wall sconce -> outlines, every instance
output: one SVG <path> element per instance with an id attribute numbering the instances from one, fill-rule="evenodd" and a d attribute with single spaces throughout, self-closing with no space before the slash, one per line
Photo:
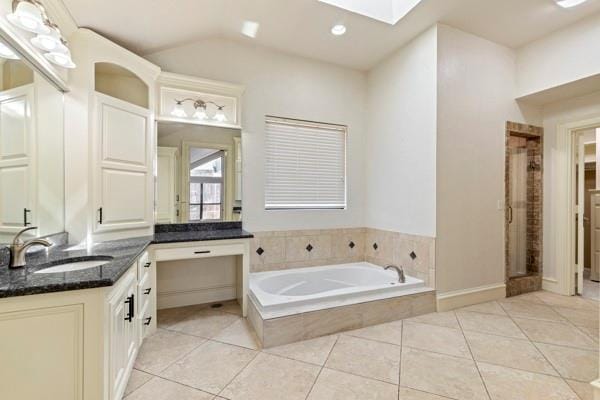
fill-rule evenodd
<path id="1" fill-rule="evenodd" d="M 186 98 L 181 100 L 175 99 L 175 105 L 172 111 L 171 110 L 171 115 L 180 118 L 188 118 L 187 114 L 183 107 L 183 103 L 188 101 L 193 102 L 195 110 L 194 114 L 192 116 L 194 119 L 202 121 L 205 120 L 212 119 L 220 123 L 227 122 L 227 118 L 225 115 L 223 110 L 225 106 L 220 105 L 212 101 L 205 101 L 200 99 Z M 211 119 L 207 113 L 207 108 L 208 104 L 214 105 L 217 109 L 213 117 Z"/>
<path id="2" fill-rule="evenodd" d="M 66 41 L 63 37 L 57 25 L 50 21 L 43 5 L 37 0 L 13 0 L 12 5 L 13 12 L 5 16 L 12 24 L 25 31 L 38 34 L 29 40 L 37 48 L 45 52 L 43 56 L 56 65 L 66 68 L 75 68 L 76 66 L 73 62 Z"/>

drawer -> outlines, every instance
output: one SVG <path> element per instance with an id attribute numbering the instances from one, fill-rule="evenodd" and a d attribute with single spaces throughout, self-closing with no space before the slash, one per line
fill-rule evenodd
<path id="1" fill-rule="evenodd" d="M 139 281 L 143 280 L 145 275 L 149 272 L 152 266 L 152 262 L 150 261 L 148 252 L 144 252 L 138 259 L 138 281 Z"/>
<path id="2" fill-rule="evenodd" d="M 155 289 L 153 286 L 151 276 L 150 274 L 146 273 L 143 278 L 138 284 L 137 290 L 138 298 L 139 305 L 138 310 L 142 310 L 147 307 L 148 304 L 155 294 Z"/>
<path id="3" fill-rule="evenodd" d="M 155 254 L 156 261 L 163 261 L 188 259 L 214 257 L 234 255 L 239 255 L 244 253 L 244 244 L 240 243 L 234 244 L 212 245 L 203 245 L 180 247 L 156 249 Z"/>

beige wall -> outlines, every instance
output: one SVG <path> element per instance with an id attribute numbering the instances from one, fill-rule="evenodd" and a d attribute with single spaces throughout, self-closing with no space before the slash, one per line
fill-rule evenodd
<path id="1" fill-rule="evenodd" d="M 538 111 L 521 109 L 514 99 L 516 91 L 515 55 L 512 50 L 475 36 L 441 24 L 438 29 L 437 195 L 437 219 L 436 262 L 437 288 L 441 293 L 504 283 L 505 276 L 504 249 L 504 181 L 505 123 L 509 121 L 540 124 L 540 115 Z"/>

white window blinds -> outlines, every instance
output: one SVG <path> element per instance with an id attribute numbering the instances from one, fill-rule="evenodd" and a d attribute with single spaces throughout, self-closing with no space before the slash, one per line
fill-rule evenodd
<path id="1" fill-rule="evenodd" d="M 266 117 L 266 162 L 265 209 L 341 209 L 346 207 L 346 126 L 310 122 L 271 117 Z"/>

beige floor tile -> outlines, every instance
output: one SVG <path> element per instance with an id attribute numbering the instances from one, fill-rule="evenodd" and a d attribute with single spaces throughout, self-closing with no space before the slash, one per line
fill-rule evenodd
<path id="1" fill-rule="evenodd" d="M 478 365 L 492 400 L 579 400 L 575 394 L 562 378 L 507 368 L 483 363 L 479 363 Z"/>
<path id="2" fill-rule="evenodd" d="M 346 335 L 379 341 L 392 344 L 401 345 L 402 339 L 402 321 L 393 321 L 395 322 L 386 323 L 350 331 L 344 333 Z"/>
<path id="3" fill-rule="evenodd" d="M 239 319 L 212 339 L 221 342 L 231 344 L 255 350 L 259 349 L 260 345 L 254 331 L 247 320 L 248 319 Z"/>
<path id="4" fill-rule="evenodd" d="M 532 341 L 588 349 L 593 350 L 597 348 L 597 344 L 593 340 L 569 323 L 565 322 L 554 322 L 515 318 L 514 320 Z"/>
<path id="5" fill-rule="evenodd" d="M 571 380 L 566 380 L 567 383 L 571 388 L 579 397 L 582 400 L 593 400 L 593 388 L 590 383 Z"/>
<path id="6" fill-rule="evenodd" d="M 408 319 L 404 321 L 416 322 L 446 327 L 459 329 L 459 325 L 454 311 L 447 311 L 449 312 L 430 313 Z"/>
<path id="7" fill-rule="evenodd" d="M 216 311 L 208 309 L 203 309 L 192 313 L 179 322 L 170 325 L 169 329 L 172 330 L 188 334 L 207 338 L 211 338 L 217 335 L 226 328 L 241 318 L 238 316 L 221 311 Z"/>
<path id="8" fill-rule="evenodd" d="M 393 345 L 360 338 L 341 335 L 334 347 L 326 363 L 326 367 L 340 371 L 346 372 L 395 384 L 398 384 L 400 360 L 400 347 Z"/>
<path id="9" fill-rule="evenodd" d="M 462 332 L 456 329 L 411 322 L 405 322 L 403 332 L 403 345 L 423 350 L 446 354 L 471 359 L 472 357 Z"/>
<path id="10" fill-rule="evenodd" d="M 353 375 L 325 368 L 320 374 L 307 400 L 397 400 L 398 392 L 397 386 L 392 384 Z"/>
<path id="11" fill-rule="evenodd" d="M 582 326 L 577 327 L 586 334 L 597 342 L 600 340 L 600 329 L 598 326 L 592 327 Z"/>
<path id="12" fill-rule="evenodd" d="M 167 328 L 170 326 L 183 320 L 195 312 L 199 310 L 199 306 L 188 306 L 184 307 L 180 307 L 158 310 L 157 313 L 157 326 L 160 328 Z"/>
<path id="13" fill-rule="evenodd" d="M 402 362 L 400 382 L 402 386 L 456 399 L 467 400 L 488 400 L 486 392 L 474 362 L 466 359 L 418 350 L 404 347 L 402 351 Z"/>
<path id="14" fill-rule="evenodd" d="M 242 316 L 242 312 L 241 307 L 236 300 L 232 301 L 224 302 L 222 307 L 218 310 L 222 311 L 236 315 L 241 317 Z"/>
<path id="15" fill-rule="evenodd" d="M 543 373 L 553 375 L 558 375 L 557 371 L 550 365 L 546 359 L 534 345 L 529 340 L 524 340 L 500 337 L 498 336 L 467 331 L 465 335 L 469 344 L 475 360 L 482 362 L 521 369 L 533 372 Z"/>
<path id="16" fill-rule="evenodd" d="M 139 388 L 151 379 L 152 379 L 153 375 L 143 372 L 133 368 L 126 388 L 124 394 L 126 396 Z"/>
<path id="17" fill-rule="evenodd" d="M 261 353 L 219 394 L 224 397 L 233 400 L 304 400 L 308 394 L 316 379 L 320 370 L 319 366 L 309 364 L 272 355 Z"/>
<path id="18" fill-rule="evenodd" d="M 208 400 L 212 400 L 214 396 L 189 387 L 156 377 L 153 378 L 153 379 L 134 392 L 125 398 L 128 400 Z"/>
<path id="19" fill-rule="evenodd" d="M 500 304 L 508 314 L 512 317 L 527 318 L 532 319 L 552 321 L 562 321 L 565 319 L 550 307 L 550 306 L 523 301 L 503 302 L 501 300 Z"/>
<path id="20" fill-rule="evenodd" d="M 252 350 L 226 344 L 210 341 L 208 341 L 187 356 L 172 365 L 160 374 L 163 377 L 210 393 L 217 394 L 256 356 L 256 352 Z"/>
<path id="21" fill-rule="evenodd" d="M 162 329 L 158 329 L 156 333 L 146 338 L 143 343 L 135 363 L 135 368 L 144 371 L 156 374 L 162 371 L 174 362 L 184 356 L 203 343 L 205 339 L 178 333 Z"/>
<path id="22" fill-rule="evenodd" d="M 599 307 L 596 307 L 586 300 L 582 298 L 574 296 L 565 296 L 545 291 L 535 292 L 535 295 L 546 304 L 555 307 L 563 307 L 583 309 L 596 309 Z"/>
<path id="23" fill-rule="evenodd" d="M 577 309 L 562 307 L 554 307 L 554 310 L 563 317 L 568 320 L 575 325 L 580 326 L 584 326 L 592 328 L 598 328 L 600 320 L 598 311 L 590 309 Z"/>
<path id="24" fill-rule="evenodd" d="M 448 398 L 412 389 L 403 387 L 399 387 L 399 400 L 447 400 Z"/>
<path id="25" fill-rule="evenodd" d="M 493 302 L 488 302 L 465 307 L 461 308 L 460 311 L 467 311 L 485 313 L 490 314 L 501 315 L 505 316 L 507 314 L 497 301 L 491 301 Z"/>
<path id="26" fill-rule="evenodd" d="M 468 331 L 472 331 L 486 333 L 515 338 L 520 338 L 525 339 L 526 337 L 519 328 L 509 317 L 497 315 L 472 312 L 461 312 L 456 313 L 463 330 Z"/>
<path id="27" fill-rule="evenodd" d="M 324 365 L 330 352 L 338 338 L 338 335 L 332 335 L 289 344 L 262 350 L 267 353 L 273 354 L 292 359 L 305 362 L 322 366 Z"/>
<path id="28" fill-rule="evenodd" d="M 582 381 L 590 382 L 594 380 L 598 377 L 598 363 L 599 357 L 597 351 L 592 351 L 539 343 L 537 346 L 544 355 L 556 369 L 562 377 Z"/>
<path id="29" fill-rule="evenodd" d="M 532 293 L 528 293 L 516 296 L 509 297 L 502 300 L 503 301 L 525 301 L 533 303 L 542 304 L 546 304 L 536 295 L 541 292 L 530 292 Z"/>

